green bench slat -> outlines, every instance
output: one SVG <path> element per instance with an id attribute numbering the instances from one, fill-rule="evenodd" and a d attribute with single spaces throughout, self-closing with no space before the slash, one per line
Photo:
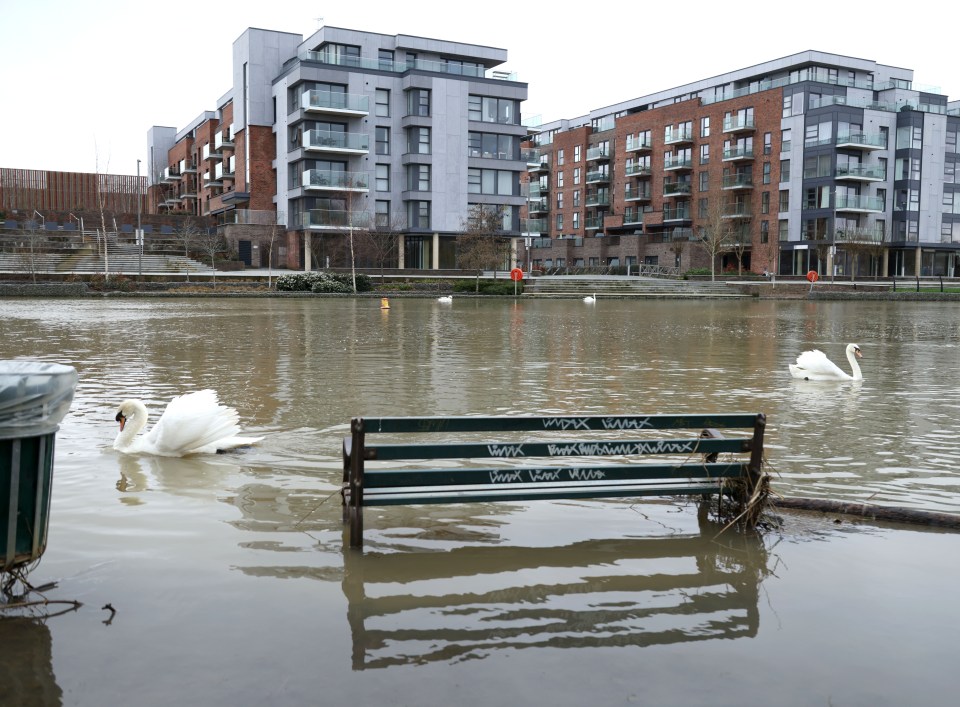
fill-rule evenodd
<path id="1" fill-rule="evenodd" d="M 365 431 L 372 433 L 446 432 L 553 431 L 576 430 L 613 431 L 668 429 L 721 428 L 752 428 L 757 421 L 758 413 L 729 413 L 724 414 L 672 415 L 573 416 L 436 416 L 363 418 Z"/>
<path id="2" fill-rule="evenodd" d="M 552 499 L 616 498 L 673 495 L 703 495 L 719 493 L 719 481 L 714 483 L 690 483 L 618 486 L 614 487 L 593 487 L 581 485 L 576 486 L 493 490 L 488 490 L 439 491 L 427 488 L 421 493 L 414 492 L 378 494 L 364 493 L 364 506 L 414 505 L 425 504 L 474 503 Z"/>
<path id="3" fill-rule="evenodd" d="M 699 463 L 682 465 L 646 464 L 633 464 L 573 467 L 521 467 L 485 468 L 431 469 L 367 469 L 364 474 L 364 501 L 369 490 L 415 486 L 488 485 L 507 487 L 513 484 L 553 484 L 557 483 L 578 484 L 594 481 L 642 481 L 659 479 L 743 477 L 748 471 L 747 463 L 731 462 L 727 463 Z"/>
<path id="4" fill-rule="evenodd" d="M 480 458 L 567 457 L 594 456 L 623 456 L 665 454 L 743 453 L 750 450 L 751 439 L 738 438 L 710 439 L 687 439 L 666 440 L 572 440 L 551 442 L 483 443 L 415 444 L 380 444 L 366 445 L 368 460 L 401 460 L 424 459 Z"/>

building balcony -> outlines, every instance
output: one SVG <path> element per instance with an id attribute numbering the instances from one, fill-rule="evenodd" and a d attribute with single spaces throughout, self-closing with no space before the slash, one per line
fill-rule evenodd
<path id="1" fill-rule="evenodd" d="M 723 118 L 723 133 L 742 133 L 755 131 L 754 118 L 745 116 L 731 116 Z"/>
<path id="2" fill-rule="evenodd" d="M 542 185 L 538 182 L 531 182 L 521 186 L 525 186 L 526 196 L 530 199 L 538 199 L 549 194 L 549 190 L 547 186 Z"/>
<path id="3" fill-rule="evenodd" d="M 627 163 L 625 167 L 625 176 L 629 178 L 632 177 L 649 177 L 652 173 L 651 168 L 647 165 L 632 163 Z"/>
<path id="4" fill-rule="evenodd" d="M 864 213 L 883 213 L 885 209 L 884 201 L 881 197 L 838 194 L 835 197 L 835 211 L 842 211 Z"/>
<path id="5" fill-rule="evenodd" d="M 532 200 L 528 202 L 527 208 L 528 214 L 534 214 L 541 213 L 539 214 L 549 213 L 549 202 L 545 197 L 540 199 Z"/>
<path id="6" fill-rule="evenodd" d="M 547 219 L 538 219 L 528 218 L 526 219 L 521 219 L 521 232 L 533 234 L 540 234 L 548 232 L 548 223 Z"/>
<path id="7" fill-rule="evenodd" d="M 626 208 L 624 212 L 623 223 L 624 226 L 639 226 L 643 224 L 643 217 L 644 211 L 640 208 Z"/>
<path id="8" fill-rule="evenodd" d="M 666 157 L 664 163 L 664 171 L 673 171 L 692 170 L 692 159 L 688 157 Z"/>
<path id="9" fill-rule="evenodd" d="M 532 168 L 538 166 L 541 160 L 541 153 L 539 148 L 521 148 L 521 159 L 526 162 L 528 168 Z"/>
<path id="10" fill-rule="evenodd" d="M 608 193 L 598 194 L 592 194 L 588 193 L 585 198 L 585 207 L 592 207 L 609 206 L 610 202 L 610 198 Z"/>
<path id="11" fill-rule="evenodd" d="M 752 189 L 754 185 L 753 184 L 752 176 L 745 174 L 735 174 L 733 175 L 727 175 L 723 177 L 722 186 L 723 190 L 743 190 Z"/>
<path id="12" fill-rule="evenodd" d="M 840 244 L 845 243 L 856 243 L 879 244 L 884 242 L 885 234 L 882 229 L 860 228 L 851 228 L 847 229 L 837 229 L 835 236 L 835 241 Z"/>
<path id="13" fill-rule="evenodd" d="M 842 166 L 838 165 L 835 172 L 835 180 L 841 180 L 867 182 L 886 181 L 886 170 L 879 166 L 851 165 Z"/>
<path id="14" fill-rule="evenodd" d="M 365 192 L 369 191 L 368 184 L 368 174 L 363 172 L 351 172 L 313 169 L 304 171 L 302 177 L 303 190 L 311 191 Z"/>
<path id="15" fill-rule="evenodd" d="M 185 192 L 180 195 L 180 201 L 195 200 L 199 197 L 197 194 L 193 192 Z"/>
<path id="16" fill-rule="evenodd" d="M 667 145 L 676 145 L 689 143 L 693 142 L 694 138 L 692 130 L 675 130 L 665 136 L 664 143 Z"/>
<path id="17" fill-rule="evenodd" d="M 539 161 L 536 164 L 528 162 L 528 171 L 533 173 L 542 172 L 549 172 L 550 168 L 549 155 L 540 155 Z"/>
<path id="18" fill-rule="evenodd" d="M 855 149 L 866 151 L 871 151 L 886 148 L 886 136 L 879 133 L 870 134 L 864 133 L 850 133 L 843 135 L 838 135 L 836 139 L 836 148 Z"/>
<path id="19" fill-rule="evenodd" d="M 315 209 L 302 214 L 302 225 L 304 229 L 313 230 L 334 230 L 339 231 L 351 228 L 368 228 L 369 224 L 369 214 L 364 212 L 341 210 Z"/>
<path id="20" fill-rule="evenodd" d="M 669 182 L 664 184 L 664 188 L 663 193 L 664 197 L 668 197 L 689 196 L 692 192 L 692 184 L 688 182 Z"/>
<path id="21" fill-rule="evenodd" d="M 648 183 L 641 188 L 631 185 L 627 185 L 624 192 L 624 200 L 627 202 L 643 202 L 650 201 L 652 197 L 652 192 Z"/>
<path id="22" fill-rule="evenodd" d="M 313 152 L 323 152 L 343 154 L 369 154 L 369 134 L 347 133 L 319 130 L 308 130 L 303 134 L 302 143 L 304 149 Z"/>
<path id="23" fill-rule="evenodd" d="M 183 174 L 197 174 L 197 167 L 192 161 L 186 160 L 181 160 L 179 164 L 179 171 Z"/>
<path id="24" fill-rule="evenodd" d="M 738 147 L 724 148 L 723 153 L 722 160 L 726 162 L 731 161 L 752 161 L 754 158 L 753 147 L 748 147 L 736 146 Z"/>
<path id="25" fill-rule="evenodd" d="M 600 170 L 602 171 L 588 171 L 586 175 L 586 183 L 589 184 L 608 183 L 610 180 L 609 172 Z"/>
<path id="26" fill-rule="evenodd" d="M 664 223 L 680 221 L 687 221 L 691 220 L 689 208 L 689 204 L 681 204 L 683 205 L 669 206 L 664 206 L 662 213 L 662 219 Z"/>
<path id="27" fill-rule="evenodd" d="M 728 204 L 723 207 L 722 216 L 724 219 L 747 220 L 752 219 L 752 211 L 749 204 Z"/>
<path id="28" fill-rule="evenodd" d="M 222 159 L 222 156 L 213 149 L 210 144 L 204 144 L 201 149 L 201 161 L 217 161 Z"/>
<path id="29" fill-rule="evenodd" d="M 669 230 L 667 234 L 672 241 L 692 241 L 697 240 L 694 235 L 693 229 L 680 227 L 676 227 Z"/>
<path id="30" fill-rule="evenodd" d="M 640 138 L 628 135 L 625 142 L 625 151 L 630 152 L 646 152 L 652 150 L 652 141 L 647 138 Z"/>
<path id="31" fill-rule="evenodd" d="M 163 174 L 163 181 L 167 183 L 175 183 L 180 181 L 182 175 L 179 171 L 173 168 L 168 167 L 164 169 Z"/>
<path id="32" fill-rule="evenodd" d="M 217 174 L 206 171 L 203 176 L 203 188 L 221 188 L 223 185 L 222 178 L 217 176 Z M 220 165 L 216 166 L 220 168 Z"/>
<path id="33" fill-rule="evenodd" d="M 232 131 L 229 130 L 224 132 L 216 132 L 214 139 L 214 149 L 219 151 L 225 148 L 231 149 L 235 146 Z"/>
<path id="34" fill-rule="evenodd" d="M 587 149 L 586 160 L 588 162 L 592 161 L 609 160 L 610 158 L 609 151 L 610 153 L 609 147 L 592 147 Z"/>
<path id="35" fill-rule="evenodd" d="M 364 95 L 350 94 L 336 92 L 316 90 L 311 90 L 303 93 L 301 99 L 301 106 L 304 111 L 315 113 L 322 113 L 360 117 L 369 115 L 369 97 Z"/>
<path id="36" fill-rule="evenodd" d="M 590 230 L 599 230 L 603 227 L 603 223 L 604 215 L 599 215 L 597 216 L 589 216 L 585 218 L 585 229 L 589 231 Z"/>

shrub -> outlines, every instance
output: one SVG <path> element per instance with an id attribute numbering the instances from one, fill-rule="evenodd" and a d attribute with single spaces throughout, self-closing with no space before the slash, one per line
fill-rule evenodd
<path id="1" fill-rule="evenodd" d="M 684 273 L 684 277 L 693 276 L 711 275 L 711 271 L 710 268 L 700 267 L 702 268 L 692 268 L 688 270 Z"/>
<path id="2" fill-rule="evenodd" d="M 325 271 L 313 271 L 288 274 L 279 276 L 276 281 L 276 289 L 280 291 L 307 292 L 326 292 L 353 293 L 353 282 L 350 273 L 329 273 Z M 357 292 L 368 292 L 373 290 L 373 281 L 367 274 L 357 273 L 356 278 Z"/>

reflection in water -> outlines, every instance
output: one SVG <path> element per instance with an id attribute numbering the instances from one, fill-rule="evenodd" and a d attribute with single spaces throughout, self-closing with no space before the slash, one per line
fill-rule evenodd
<path id="1" fill-rule="evenodd" d="M 633 538 L 582 541 L 556 547 L 458 546 L 446 552 L 362 552 L 345 549 L 343 590 L 348 602 L 347 614 L 353 640 L 352 663 L 354 670 L 434 662 L 455 662 L 483 658 L 499 651 L 526 648 L 578 648 L 639 646 L 755 636 L 759 627 L 758 586 L 767 572 L 765 548 L 759 538 L 728 533 L 711 542 L 720 527 L 701 518 L 701 537 Z"/>
<path id="2" fill-rule="evenodd" d="M 0 663 L 0 704 L 27 704 L 44 705 L 58 705 L 62 703 L 62 691 L 56 681 L 52 663 L 52 642 L 49 628 L 42 620 L 28 618 L 0 619 L 0 644 L 3 648 Z M 8 698 L 16 701 L 6 702 Z"/>

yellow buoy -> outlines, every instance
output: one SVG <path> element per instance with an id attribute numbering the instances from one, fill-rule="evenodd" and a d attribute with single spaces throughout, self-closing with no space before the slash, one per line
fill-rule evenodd
<path id="1" fill-rule="evenodd" d="M 383 297 L 385 298 L 381 298 L 381 303 L 380 308 L 383 309 L 389 309 L 390 307 L 388 299 L 388 298 Z"/>

